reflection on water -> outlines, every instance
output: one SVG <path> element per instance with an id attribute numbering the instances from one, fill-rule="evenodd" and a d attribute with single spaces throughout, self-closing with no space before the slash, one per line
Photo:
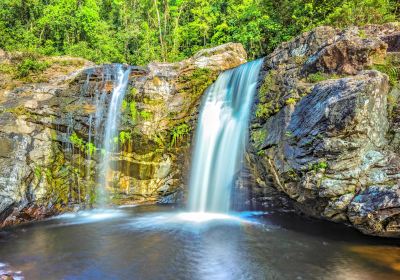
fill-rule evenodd
<path id="1" fill-rule="evenodd" d="M 357 232 L 339 225 L 304 219 L 290 214 L 251 212 L 235 213 L 231 216 L 222 215 L 201 216 L 178 212 L 171 208 L 152 206 L 139 207 L 110 210 L 100 210 L 62 216 L 47 221 L 14 228 L 0 234 L 0 262 L 9 264 L 15 271 L 20 270 L 27 279 L 364 279 L 399 279 L 400 275 L 399 266 L 400 252 L 399 241 L 365 237 Z"/>
<path id="2" fill-rule="evenodd" d="M 352 252 L 353 252 L 372 263 L 378 262 L 382 265 L 389 267 L 394 270 L 400 272 L 400 247 L 378 246 L 352 246 L 348 248 Z"/>

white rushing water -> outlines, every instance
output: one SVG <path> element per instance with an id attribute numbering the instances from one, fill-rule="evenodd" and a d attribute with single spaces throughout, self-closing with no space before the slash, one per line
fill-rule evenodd
<path id="1" fill-rule="evenodd" d="M 129 80 L 129 75 L 131 71 L 130 67 L 124 67 L 123 65 L 115 64 L 114 75 L 114 84 L 111 98 L 108 110 L 104 131 L 101 168 L 99 178 L 99 183 L 98 200 L 99 204 L 104 206 L 106 199 L 106 192 L 108 181 L 108 175 L 111 169 L 110 163 L 111 155 L 118 146 L 118 128 L 121 111 L 122 101 L 123 101 Z"/>
<path id="2" fill-rule="evenodd" d="M 212 212 L 223 213 L 229 211 L 231 188 L 234 182 L 235 175 L 240 169 L 247 141 L 249 119 L 259 73 L 263 60 L 259 59 L 245 64 L 233 69 L 223 72 L 205 94 L 201 109 L 196 133 L 194 154 L 192 160 L 190 179 L 189 202 L 189 211 L 196 212 Z"/>

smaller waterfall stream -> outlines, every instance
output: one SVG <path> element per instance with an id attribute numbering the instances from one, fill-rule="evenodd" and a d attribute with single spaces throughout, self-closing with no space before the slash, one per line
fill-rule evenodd
<path id="1" fill-rule="evenodd" d="M 239 171 L 247 140 L 249 118 L 259 73 L 263 60 L 259 59 L 222 73 L 217 80 L 207 91 L 203 101 L 196 134 L 194 154 L 193 154 L 190 178 L 189 207 L 190 212 L 212 212 L 223 213 L 229 211 L 230 201 L 230 191 L 237 172 Z"/>
<path id="2" fill-rule="evenodd" d="M 98 182 L 99 183 L 98 196 L 98 203 L 103 206 L 104 206 L 107 197 L 106 192 L 111 166 L 111 156 L 118 144 L 118 128 L 121 111 L 121 107 L 129 81 L 129 77 L 131 70 L 130 66 L 126 68 L 122 65 L 116 64 L 114 72 L 114 83 L 110 103 L 109 103 L 106 121 L 104 129 L 102 157 Z"/>

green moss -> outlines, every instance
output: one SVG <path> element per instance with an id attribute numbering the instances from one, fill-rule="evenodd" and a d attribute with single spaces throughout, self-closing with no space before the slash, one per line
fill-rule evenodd
<path id="1" fill-rule="evenodd" d="M 308 75 L 307 80 L 308 82 L 312 83 L 316 83 L 327 80 L 328 78 L 325 74 L 321 72 L 316 72 L 318 73 L 313 73 Z"/>
<path id="2" fill-rule="evenodd" d="M 1 63 L 0 66 L 0 73 L 3 74 L 16 75 L 14 74 L 16 70 L 14 66 L 10 64 L 6 63 Z"/>
<path id="3" fill-rule="evenodd" d="M 60 59 L 62 60 L 57 60 L 53 63 L 55 63 L 61 66 L 70 66 L 79 67 L 84 65 L 85 64 L 84 60 L 78 59 Z"/>
<path id="4" fill-rule="evenodd" d="M 130 110 L 130 117 L 131 121 L 133 124 L 136 123 L 137 117 L 138 111 L 137 113 L 136 103 L 135 101 L 131 101 L 129 106 Z"/>
<path id="5" fill-rule="evenodd" d="M 143 103 L 147 105 L 154 106 L 159 105 L 164 103 L 165 102 L 161 99 L 157 99 L 143 98 Z"/>
<path id="6" fill-rule="evenodd" d="M 336 79 L 344 77 L 343 75 L 333 74 L 325 73 L 321 72 L 317 72 L 315 73 L 309 74 L 306 79 L 307 79 L 307 82 L 312 83 L 316 83 L 332 79 Z"/>
<path id="7" fill-rule="evenodd" d="M 160 134 L 157 133 L 153 135 L 152 140 L 157 144 L 159 148 L 164 149 L 165 147 L 165 142 L 164 137 Z"/>
<path id="8" fill-rule="evenodd" d="M 124 111 L 128 108 L 128 102 L 125 100 L 122 101 L 121 109 Z"/>
<path id="9" fill-rule="evenodd" d="M 295 170 L 293 169 L 288 170 L 285 174 L 285 176 L 288 180 L 289 181 L 298 181 L 299 177 Z"/>
<path id="10" fill-rule="evenodd" d="M 359 30 L 358 36 L 363 39 L 366 39 L 368 37 L 365 31 L 366 30 Z"/>
<path id="11" fill-rule="evenodd" d="M 311 165 L 310 164 L 309 170 L 311 170 L 317 172 L 325 170 L 330 167 L 329 166 L 328 163 L 324 161 L 320 161 L 322 162 L 315 163 Z"/>
<path id="12" fill-rule="evenodd" d="M 91 142 L 86 142 L 81 138 L 74 132 L 73 132 L 69 138 L 70 141 L 73 146 L 77 148 L 81 152 L 86 154 L 92 156 L 93 154 L 97 149 L 95 145 Z"/>
<path id="13" fill-rule="evenodd" d="M 143 110 L 141 112 L 140 110 L 140 115 L 142 119 L 148 121 L 148 120 L 152 119 L 153 115 L 153 113 L 149 111 Z"/>
<path id="14" fill-rule="evenodd" d="M 265 156 L 265 150 L 259 150 L 257 153 L 257 155 L 261 157 L 264 156 Z"/>
<path id="15" fill-rule="evenodd" d="M 256 130 L 252 130 L 251 133 L 251 138 L 253 142 L 256 149 L 260 149 L 260 148 L 264 142 L 267 136 L 267 131 L 264 129 L 260 129 Z"/>
<path id="16" fill-rule="evenodd" d="M 135 97 L 136 97 L 138 91 L 137 90 L 135 87 L 131 87 L 133 88 L 130 88 L 129 94 L 130 92 L 130 97 L 134 98 Z"/>
<path id="17" fill-rule="evenodd" d="M 297 99 L 292 97 L 290 98 L 289 98 L 285 101 L 286 105 L 293 105 L 297 103 Z"/>
<path id="18" fill-rule="evenodd" d="M 264 78 L 264 80 L 259 90 L 258 95 L 259 101 L 256 107 L 255 115 L 257 118 L 266 119 L 279 111 L 281 107 L 279 103 L 279 99 L 281 94 L 279 88 L 277 84 L 277 71 L 271 70 Z"/>
<path id="19" fill-rule="evenodd" d="M 193 100 L 197 100 L 198 97 L 202 95 L 207 88 L 214 82 L 217 77 L 217 73 L 212 71 L 207 68 L 197 68 L 189 74 L 183 75 L 179 77 L 178 82 L 183 87 L 178 91 L 182 91 L 186 92 L 186 95 Z"/>

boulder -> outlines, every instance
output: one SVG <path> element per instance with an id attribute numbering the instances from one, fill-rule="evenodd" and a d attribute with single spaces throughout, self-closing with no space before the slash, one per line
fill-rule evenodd
<path id="1" fill-rule="evenodd" d="M 264 71 L 260 78 L 259 90 L 250 129 L 249 164 L 264 183 L 265 187 L 273 187 L 291 198 L 297 209 L 312 217 L 350 224 L 366 234 L 390 237 L 400 237 L 400 203 L 399 199 L 400 185 L 399 152 L 397 148 L 398 96 L 392 72 L 398 66 L 395 54 L 388 55 L 387 37 L 395 40 L 400 26 L 395 24 L 386 24 L 340 30 L 327 27 L 319 27 L 279 46 L 274 52 L 265 59 Z"/>

